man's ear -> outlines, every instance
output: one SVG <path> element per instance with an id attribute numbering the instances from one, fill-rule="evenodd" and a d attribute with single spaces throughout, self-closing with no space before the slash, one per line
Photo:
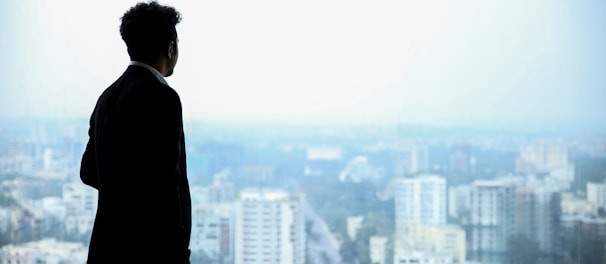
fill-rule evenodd
<path id="1" fill-rule="evenodd" d="M 176 48 L 174 40 L 173 42 L 172 40 L 169 44 L 167 52 L 168 52 L 168 58 L 172 60 L 174 58 L 172 57 L 176 55 Z"/>

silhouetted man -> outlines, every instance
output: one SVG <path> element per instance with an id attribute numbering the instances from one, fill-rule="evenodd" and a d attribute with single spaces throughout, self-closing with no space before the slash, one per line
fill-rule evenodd
<path id="1" fill-rule="evenodd" d="M 89 140 L 82 157 L 80 176 L 84 183 L 97 189 L 99 194 L 97 211 L 89 248 L 88 263 L 189 263 L 189 245 L 191 229 L 191 203 L 186 168 L 186 159 L 182 119 L 182 110 L 179 96 L 167 83 L 164 78 L 172 74 L 178 57 L 176 24 L 181 20 L 180 13 L 171 7 L 150 2 L 138 4 L 128 10 L 121 18 L 120 33 L 126 44 L 131 63 L 122 75 L 100 95 L 90 119 Z"/>

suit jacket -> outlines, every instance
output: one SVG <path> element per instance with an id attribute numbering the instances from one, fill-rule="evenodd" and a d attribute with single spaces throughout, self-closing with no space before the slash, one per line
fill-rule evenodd
<path id="1" fill-rule="evenodd" d="M 126 70 L 121 77 L 105 90 L 99 98 L 90 119 L 89 140 L 82 157 L 80 175 L 82 182 L 98 190 L 98 207 L 89 247 L 88 263 L 189 263 L 189 245 L 191 226 L 191 202 L 186 169 L 186 160 L 181 103 L 178 94 L 170 87 L 159 81 L 153 73 L 144 67 L 131 65 Z"/>

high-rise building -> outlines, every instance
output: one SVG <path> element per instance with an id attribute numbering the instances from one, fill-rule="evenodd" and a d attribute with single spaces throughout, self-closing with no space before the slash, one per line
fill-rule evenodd
<path id="1" fill-rule="evenodd" d="M 236 203 L 235 240 L 235 264 L 259 263 L 268 264 L 274 263 L 279 264 L 305 264 L 306 243 L 304 218 L 302 204 L 304 198 L 302 194 L 292 194 L 281 190 L 265 189 L 245 189 L 239 193 Z"/>
<path id="2" fill-rule="evenodd" d="M 515 190 L 514 221 L 514 233 L 526 236 L 527 238 L 536 242 L 542 252 L 547 254 L 556 253 L 559 249 L 559 232 L 561 209 L 559 194 L 542 188 L 520 188 Z"/>
<path id="3" fill-rule="evenodd" d="M 558 144 L 538 143 L 525 145 L 520 148 L 520 155 L 517 161 L 517 165 L 519 172 L 524 172 L 547 171 L 551 169 L 568 165 L 568 149 L 566 146 Z"/>
<path id="4" fill-rule="evenodd" d="M 419 223 L 441 225 L 446 224 L 447 215 L 446 180 L 441 176 L 429 174 L 425 174 L 412 178 L 397 178 L 394 187 L 396 233 L 405 235 L 408 223 Z"/>
<path id="5" fill-rule="evenodd" d="M 470 259 L 476 261 L 489 262 L 494 261 L 491 256 L 501 254 L 507 251 L 508 238 L 513 233 L 514 209 L 514 200 L 515 196 L 514 187 L 507 183 L 498 180 L 482 181 L 479 180 L 472 183 L 471 192 L 471 207 L 469 228 L 470 236 L 469 251 Z"/>
<path id="6" fill-rule="evenodd" d="M 598 183 L 588 182 L 587 185 L 587 200 L 597 205 L 598 208 L 601 208 L 606 210 L 606 182 Z"/>
<path id="7" fill-rule="evenodd" d="M 471 167 L 475 164 L 475 159 L 472 158 L 472 149 L 470 145 L 464 144 L 459 145 L 454 145 L 451 150 L 450 157 L 450 165 L 449 170 L 451 174 L 456 175 L 465 175 L 474 171 L 476 169 Z"/>
<path id="8" fill-rule="evenodd" d="M 429 164 L 428 151 L 427 147 L 423 146 L 412 146 L 408 147 L 402 147 L 397 149 L 396 152 L 395 173 L 402 176 L 411 175 L 421 172 L 426 172 L 429 168 Z"/>

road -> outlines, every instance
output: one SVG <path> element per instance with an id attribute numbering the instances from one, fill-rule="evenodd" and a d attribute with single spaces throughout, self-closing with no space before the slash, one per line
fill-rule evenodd
<path id="1" fill-rule="evenodd" d="M 312 221 L 313 225 L 312 224 L 311 234 L 307 236 L 309 255 L 307 256 L 311 259 L 307 263 L 318 264 L 343 264 L 339 253 L 340 243 L 334 237 L 325 221 L 306 200 L 303 204 L 304 213 L 306 220 Z"/>

